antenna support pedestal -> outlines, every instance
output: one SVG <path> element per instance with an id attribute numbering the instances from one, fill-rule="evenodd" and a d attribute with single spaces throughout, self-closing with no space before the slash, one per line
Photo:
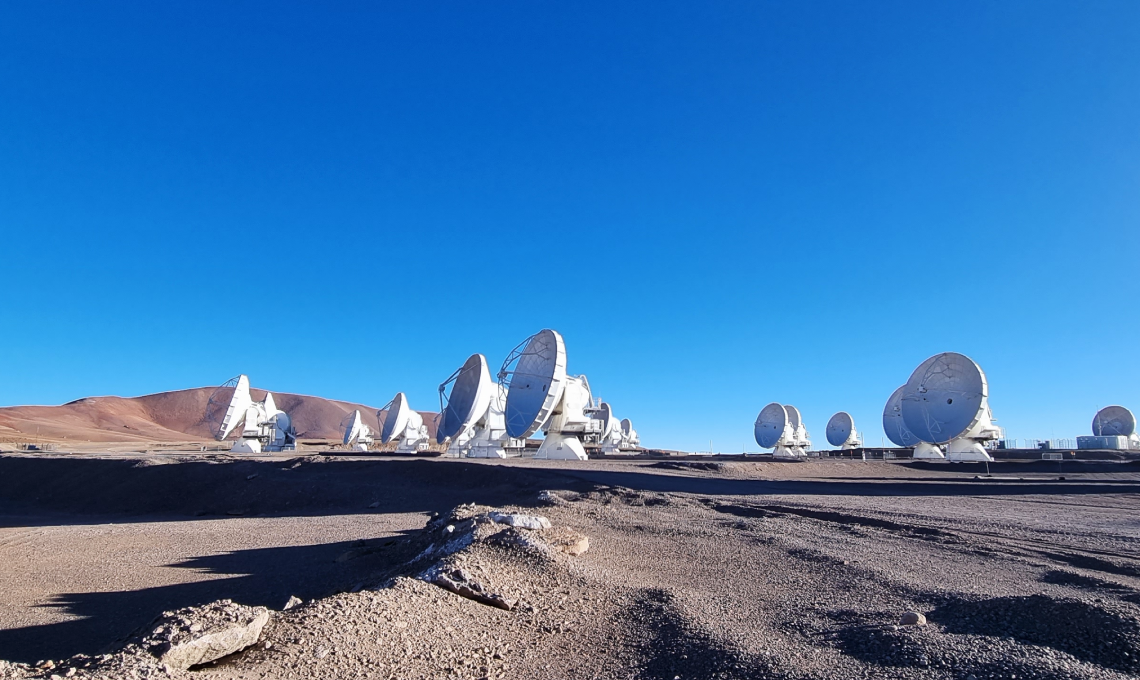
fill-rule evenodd
<path id="1" fill-rule="evenodd" d="M 945 456 L 939 446 L 925 442 L 919 442 L 914 448 L 913 459 L 945 459 Z"/>
<path id="2" fill-rule="evenodd" d="M 980 461 L 991 462 L 995 460 L 978 441 L 970 438 L 959 438 L 951 441 L 948 445 L 946 458 L 951 461 Z"/>
<path id="3" fill-rule="evenodd" d="M 556 432 L 548 432 L 536 454 L 535 459 L 564 460 L 588 460 L 588 457 L 579 439 L 575 435 Z"/>

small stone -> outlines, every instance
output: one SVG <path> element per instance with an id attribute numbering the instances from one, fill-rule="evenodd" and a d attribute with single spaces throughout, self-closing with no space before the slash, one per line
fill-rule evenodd
<path id="1" fill-rule="evenodd" d="M 927 621 L 924 614 L 917 612 L 905 612 L 901 618 L 899 625 L 906 626 L 921 626 L 926 625 Z"/>
<path id="2" fill-rule="evenodd" d="M 252 480 L 260 476 L 256 473 L 249 475 L 246 477 L 247 481 Z"/>
<path id="3" fill-rule="evenodd" d="M 547 518 L 541 516 L 495 512 L 490 512 L 487 517 L 494 522 L 500 524 L 505 524 L 514 527 L 535 530 L 551 528 L 551 524 Z"/>
<path id="4" fill-rule="evenodd" d="M 288 610 L 302 604 L 302 600 L 295 596 L 290 596 L 290 597 L 283 607 L 283 610 Z"/>
<path id="5" fill-rule="evenodd" d="M 380 503 L 381 502 L 377 501 L 372 503 L 367 507 L 371 509 L 378 508 L 380 504 Z"/>

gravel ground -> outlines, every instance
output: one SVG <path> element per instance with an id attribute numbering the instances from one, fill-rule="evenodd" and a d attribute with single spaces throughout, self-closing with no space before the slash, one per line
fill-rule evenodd
<path id="1" fill-rule="evenodd" d="M 224 598 L 275 609 L 257 646 L 190 672 L 198 678 L 742 678 L 1127 678 L 1140 674 L 1140 526 L 1136 474 L 1123 466 L 1067 474 L 1063 483 L 1046 470 L 994 466 L 1002 480 L 973 480 L 974 469 L 879 463 L 845 463 L 859 472 L 848 474 L 834 462 L 799 466 L 741 463 L 704 467 L 614 462 L 576 464 L 357 461 L 260 464 L 283 470 L 245 517 L 194 519 L 202 504 L 188 481 L 184 508 L 162 499 L 140 499 L 147 522 L 116 505 L 123 538 L 111 541 L 89 520 L 80 524 L 74 498 L 35 502 L 29 493 L 0 501 L 11 528 L 0 534 L 4 587 L 0 641 L 41 633 L 27 611 L 64 593 L 108 589 L 121 601 L 170 586 L 170 571 L 202 592 L 178 591 L 152 612 Z M 119 655 L 60 661 L 74 652 L 94 653 L 56 627 L 52 668 L 0 667 L 0 676 L 71 677 L 181 676 Z M 174 570 L 152 565 L 278 548 L 256 569 L 241 571 L 248 559 L 220 568 Z M 491 508 L 546 516 L 555 529 L 534 532 L 476 520 Z M 151 483 L 144 469 L 107 460 L 124 490 Z M 250 463 L 220 461 L 188 477 L 245 477 Z M 589 550 L 573 556 L 559 531 L 589 536 Z M 466 598 L 434 584 L 441 574 L 468 586 Z M 907 611 L 924 615 L 925 626 L 899 625 Z M 288 595 L 299 595 L 304 604 L 281 612 Z M 310 496 L 294 492 L 315 480 L 322 483 Z M 310 499 L 284 510 L 281 504 L 300 495 Z M 292 545 L 310 559 L 293 562 Z M 457 540 L 476 521 L 469 543 Z M 319 587 L 296 575 L 310 571 Z M 333 498 L 351 496 L 338 510 Z M 108 629 L 107 645 L 121 633 Z"/>

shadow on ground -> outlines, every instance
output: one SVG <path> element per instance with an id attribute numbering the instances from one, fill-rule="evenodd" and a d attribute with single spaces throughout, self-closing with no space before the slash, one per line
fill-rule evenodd
<path id="1" fill-rule="evenodd" d="M 52 624 L 0 631 L 0 659 L 31 663 L 48 658 L 59 659 L 79 653 L 91 654 L 100 653 L 156 618 L 162 611 L 203 604 L 220 599 L 231 599 L 239 603 L 281 609 L 291 595 L 305 600 L 323 597 L 362 585 L 374 585 L 396 572 L 411 558 L 409 542 L 398 536 L 380 539 L 246 550 L 194 558 L 171 566 L 212 574 L 233 575 L 229 577 L 129 591 L 63 594 L 42 606 L 60 609 L 79 619 Z"/>

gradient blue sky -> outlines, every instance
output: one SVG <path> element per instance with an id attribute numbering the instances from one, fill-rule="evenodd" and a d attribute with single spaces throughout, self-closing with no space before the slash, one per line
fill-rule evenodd
<path id="1" fill-rule="evenodd" d="M 516 343 L 544 326 L 563 332 L 570 366 L 638 427 L 647 446 L 753 451 L 752 420 L 767 401 L 797 404 L 819 445 L 831 413 L 848 409 L 869 443 L 881 440 L 881 405 L 922 359 L 941 351 L 965 352 L 987 370 L 995 414 L 1012 438 L 1086 434 L 1096 407 L 1118 402 L 1140 410 L 1137 303 L 1140 232 L 1140 2 L 989 2 L 439 3 L 57 2 L 8 0 L 0 9 L 0 405 L 58 403 L 93 394 L 131 395 L 218 383 L 242 371 L 259 387 L 382 405 L 400 390 L 420 409 L 437 408 L 436 385 L 475 351 L 497 366 Z"/>

